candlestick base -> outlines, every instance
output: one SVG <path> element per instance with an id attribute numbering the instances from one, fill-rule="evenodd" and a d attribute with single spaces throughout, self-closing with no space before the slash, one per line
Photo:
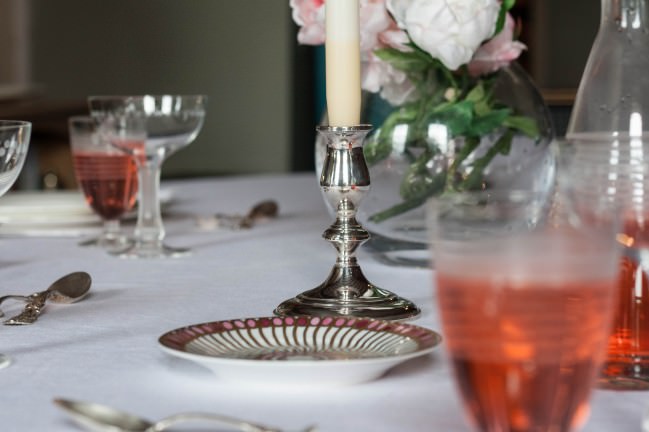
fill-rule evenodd
<path id="1" fill-rule="evenodd" d="M 323 164 L 320 183 L 325 201 L 336 211 L 336 221 L 323 233 L 323 237 L 335 247 L 338 253 L 338 258 L 327 279 L 320 285 L 280 304 L 274 312 L 278 315 L 312 315 L 317 316 L 336 315 L 394 320 L 401 320 L 415 317 L 421 312 L 415 304 L 369 282 L 362 271 L 353 252 L 371 236 L 358 222 L 355 216 L 360 202 L 369 190 L 370 183 L 369 174 L 362 150 L 363 139 L 372 128 L 368 124 L 350 127 L 319 127 L 318 131 L 325 136 L 327 143 L 327 155 Z"/>

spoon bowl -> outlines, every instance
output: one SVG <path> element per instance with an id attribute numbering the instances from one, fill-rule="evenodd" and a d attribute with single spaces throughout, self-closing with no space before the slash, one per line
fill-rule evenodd
<path id="1" fill-rule="evenodd" d="M 86 272 L 80 271 L 68 274 L 55 281 L 47 290 L 49 300 L 56 303 L 72 303 L 80 300 L 88 294 L 92 281 L 91 276 Z"/>

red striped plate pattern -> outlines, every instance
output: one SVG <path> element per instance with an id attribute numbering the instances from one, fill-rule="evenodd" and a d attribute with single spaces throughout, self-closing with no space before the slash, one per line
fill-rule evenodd
<path id="1" fill-rule="evenodd" d="M 377 377 L 399 362 L 431 352 L 441 341 L 441 335 L 431 330 L 410 324 L 362 318 L 301 316 L 297 317 L 271 317 L 249 318 L 210 322 L 192 325 L 167 332 L 159 338 L 159 343 L 167 353 L 202 363 L 223 378 L 278 377 L 277 372 L 290 366 L 291 376 L 314 379 L 332 375 L 329 379 L 332 383 L 359 382 Z M 348 373 L 355 363 L 367 373 Z M 291 380 L 284 376 L 283 383 Z"/>

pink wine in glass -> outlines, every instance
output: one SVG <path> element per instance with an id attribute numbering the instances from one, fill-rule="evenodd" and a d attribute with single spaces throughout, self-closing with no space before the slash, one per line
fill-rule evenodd
<path id="1" fill-rule="evenodd" d="M 78 151 L 74 153 L 74 163 L 77 176 L 87 202 L 97 214 L 105 220 L 114 220 L 118 219 L 135 205 L 138 190 L 137 167 L 134 158 L 130 155 L 122 153 L 106 153 L 87 151 L 88 152 Z"/>
<path id="2" fill-rule="evenodd" d="M 615 313 L 613 328 L 608 343 L 608 354 L 600 383 L 602 387 L 621 389 L 649 389 L 649 282 L 647 274 L 649 270 L 649 223 L 645 217 L 649 216 L 644 214 L 637 220 L 629 220 L 625 223 L 623 233 L 617 236 L 624 249 L 621 260 L 617 294 L 618 306 Z"/>
<path id="3" fill-rule="evenodd" d="M 546 431 L 566 432 L 576 430 L 587 419 L 591 389 L 600 370 L 610 325 L 606 318 L 613 302 L 612 289 L 615 283 L 613 274 L 581 278 L 543 277 L 503 272 L 490 272 L 494 277 L 472 274 L 471 267 L 461 267 L 459 271 L 437 272 L 438 296 L 445 336 L 458 385 L 470 417 L 480 431 L 509 431 L 513 432 Z"/>

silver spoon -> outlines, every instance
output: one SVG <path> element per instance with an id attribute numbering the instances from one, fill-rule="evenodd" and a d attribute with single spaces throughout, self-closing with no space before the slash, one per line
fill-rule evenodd
<path id="1" fill-rule="evenodd" d="M 210 217 L 200 217 L 196 220 L 198 224 L 202 229 L 211 230 L 219 228 L 234 229 L 247 229 L 253 227 L 255 223 L 265 220 L 277 217 L 279 208 L 277 202 L 273 200 L 265 200 L 256 204 L 247 212 L 245 216 L 218 213 Z"/>
<path id="2" fill-rule="evenodd" d="M 29 324 L 34 322 L 40 314 L 47 300 L 57 303 L 72 303 L 81 300 L 88 292 L 92 283 L 91 276 L 85 272 L 74 272 L 66 275 L 53 282 L 46 290 L 32 294 L 28 296 L 10 295 L 0 297 L 0 303 L 7 299 L 20 299 L 28 302 L 21 314 L 9 320 L 5 321 L 5 324 L 15 325 L 16 324 Z M 4 315 L 0 310 L 0 316 Z"/>
<path id="3" fill-rule="evenodd" d="M 146 420 L 132 414 L 120 411 L 104 405 L 88 402 L 75 401 L 59 398 L 55 398 L 53 402 L 65 411 L 81 426 L 95 432 L 155 432 L 162 431 L 178 423 L 186 421 L 210 421 L 234 427 L 239 431 L 248 432 L 281 432 L 281 430 L 222 415 L 207 413 L 182 413 L 173 415 L 154 422 Z M 314 427 L 309 427 L 302 432 L 318 432 Z"/>
<path id="4" fill-rule="evenodd" d="M 240 220 L 239 225 L 240 228 L 250 228 L 257 222 L 261 220 L 269 219 L 277 217 L 278 212 L 278 205 L 275 201 L 271 200 L 267 200 L 259 203 L 252 207 L 248 213 Z"/>

